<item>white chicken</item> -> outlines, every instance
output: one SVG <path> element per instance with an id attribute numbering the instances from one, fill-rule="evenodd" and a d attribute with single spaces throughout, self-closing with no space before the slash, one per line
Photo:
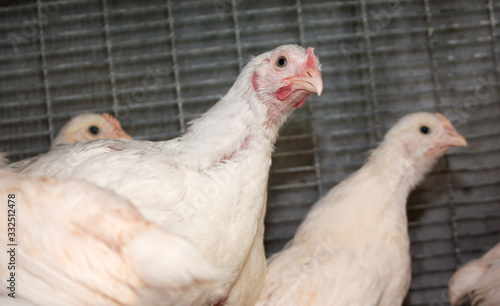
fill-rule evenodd
<path id="1" fill-rule="evenodd" d="M 269 258 L 264 287 L 257 305 L 321 305 L 362 306 L 375 305 L 386 306 L 401 305 L 409 287 L 411 275 L 406 209 L 407 196 L 413 187 L 420 182 L 436 161 L 452 146 L 466 146 L 466 140 L 456 131 L 448 120 L 439 114 L 415 113 L 403 117 L 387 133 L 384 140 L 372 154 L 364 166 L 334 188 L 311 209 L 295 235 L 284 250 Z"/>
<path id="2" fill-rule="evenodd" d="M 51 148 L 61 144 L 75 143 L 103 139 L 121 139 L 132 140 L 133 138 L 122 129 L 118 120 L 112 116 L 106 113 L 100 114 L 89 113 L 76 116 L 63 126 L 53 142 Z M 7 165 L 9 161 L 6 157 L 6 153 L 0 153 L 0 167 Z M 34 158 L 29 158 L 16 163 L 14 167 L 22 167 L 30 162 Z"/>
<path id="3" fill-rule="evenodd" d="M 135 207 L 127 200 L 110 191 L 84 181 L 72 180 L 63 181 L 46 177 L 28 177 L 0 170 L 0 196 L 6 204 L 0 211 L 0 218 L 4 220 L 0 229 L 0 243 L 8 249 L 0 251 L 0 305 L 12 305 L 16 302 L 32 305 L 151 305 L 161 300 L 166 305 L 176 305 L 178 299 L 191 288 L 221 293 L 218 282 L 219 273 L 200 253 L 197 249 L 184 239 L 166 232 L 143 218 Z"/>
<path id="4" fill-rule="evenodd" d="M 54 146 L 63 143 L 76 143 L 86 141 L 102 139 L 124 139 L 131 140 L 133 138 L 123 130 L 118 120 L 107 113 L 99 114 L 88 113 L 79 115 L 71 119 L 68 123 L 63 126 L 51 145 Z"/>
<path id="5" fill-rule="evenodd" d="M 266 191 L 272 152 L 279 128 L 291 112 L 302 105 L 312 92 L 321 93 L 323 87 L 319 63 L 312 48 L 305 49 L 295 45 L 285 45 L 256 57 L 246 65 L 229 91 L 219 102 L 198 119 L 193 121 L 187 133 L 173 140 L 161 142 L 127 141 L 109 140 L 58 147 L 15 170 L 26 174 L 55 176 L 61 178 L 82 178 L 112 189 L 129 198 L 147 219 L 192 241 L 211 262 L 224 273 L 223 284 L 227 295 L 234 285 L 234 293 L 224 300 L 227 304 L 240 305 L 253 304 L 258 297 L 264 275 L 265 259 L 263 244 L 264 218 L 267 193 Z M 218 297 L 202 292 L 191 292 L 178 305 L 201 305 L 218 303 Z"/>
<path id="6" fill-rule="evenodd" d="M 500 305 L 500 243 L 499 243 L 477 260 L 472 260 L 461 268 L 454 274 L 449 283 L 449 298 L 452 306 L 456 306 L 461 305 L 469 300 L 472 306 L 496 306 Z"/>

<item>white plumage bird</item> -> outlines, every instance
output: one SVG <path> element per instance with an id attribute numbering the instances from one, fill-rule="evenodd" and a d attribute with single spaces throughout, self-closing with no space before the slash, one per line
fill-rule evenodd
<path id="1" fill-rule="evenodd" d="M 302 105 L 312 92 L 322 93 L 322 83 L 319 62 L 312 48 L 304 49 L 295 45 L 285 45 L 256 57 L 247 64 L 228 93 L 214 106 L 200 118 L 194 121 L 186 134 L 167 142 L 121 141 L 98 141 L 58 147 L 17 169 L 21 173 L 55 176 L 61 178 L 83 178 L 112 189 L 129 198 L 147 219 L 191 240 L 211 262 L 224 272 L 223 283 L 226 295 L 233 288 L 226 302 L 233 305 L 253 304 L 258 297 L 264 275 L 265 261 L 263 238 L 267 183 L 273 147 L 279 128 L 291 112 Z M 192 292 L 178 305 L 199 305 L 218 303 L 218 297 L 202 292 Z"/>
<path id="2" fill-rule="evenodd" d="M 123 130 L 118 120 L 112 116 L 106 113 L 100 114 L 88 113 L 86 114 L 82 114 L 74 117 L 64 125 L 56 136 L 51 146 L 52 148 L 57 145 L 62 144 L 75 143 L 103 139 L 122 139 L 131 140 L 133 138 Z M 6 153 L 0 153 L 0 167 L 7 165 L 9 161 L 6 157 Z M 31 160 L 31 158 L 16 163 L 16 167 L 21 167 L 25 164 L 28 164 Z"/>
<path id="3" fill-rule="evenodd" d="M 449 283 L 449 298 L 452 305 L 457 306 L 470 301 L 471 305 L 476 306 L 496 306 L 500 305 L 500 243 L 499 243 L 477 260 L 472 260 L 461 268 L 454 274 Z"/>
<path id="4" fill-rule="evenodd" d="M 311 209 L 295 235 L 284 250 L 271 257 L 268 262 L 265 284 L 257 305 L 317 305 L 362 306 L 375 305 L 386 306 L 401 305 L 409 287 L 411 275 L 406 210 L 407 197 L 412 188 L 420 182 L 435 162 L 450 146 L 466 146 L 466 141 L 441 114 L 415 113 L 403 117 L 389 130 L 380 146 L 373 152 L 364 166 L 334 188 Z"/>
<path id="5" fill-rule="evenodd" d="M 87 113 L 89 114 L 83 114 L 76 116 L 63 126 L 51 145 L 54 146 L 63 143 L 75 143 L 94 140 L 105 139 L 125 139 L 130 140 L 133 138 L 123 130 L 118 120 L 107 113 L 99 114 Z"/>
<path id="6" fill-rule="evenodd" d="M 164 231 L 157 226 L 145 220 L 131 203 L 113 192 L 84 181 L 72 180 L 63 181 L 46 177 L 28 177 L 0 170 L 0 196 L 6 204 L 0 211 L 0 218 L 6 222 L 0 229 L 0 241 L 12 254 L 5 251 L 0 252 L 0 304 L 5 305 L 78 305 L 152 305 L 161 300 L 165 305 L 176 305 L 179 298 L 192 288 L 220 293 L 218 279 L 219 273 L 200 253 L 197 249 L 184 239 Z"/>

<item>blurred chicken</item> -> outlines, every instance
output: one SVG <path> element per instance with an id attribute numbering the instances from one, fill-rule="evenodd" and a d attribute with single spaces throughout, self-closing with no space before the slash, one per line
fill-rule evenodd
<path id="1" fill-rule="evenodd" d="M 118 120 L 112 116 L 104 112 L 102 115 L 89 113 L 90 114 L 81 114 L 71 119 L 60 131 L 54 140 L 51 149 L 60 144 L 77 143 L 87 141 L 103 139 L 121 139 L 132 140 L 133 138 L 125 132 L 123 130 Z M 11 168 L 11 169 L 23 167 L 31 162 L 34 158 L 29 158 L 24 160 L 16 162 Z M 7 165 L 9 160 L 6 158 L 5 153 L 0 153 L 0 167 Z"/>
<path id="2" fill-rule="evenodd" d="M 100 114 L 90 114 L 81 114 L 71 119 L 60 131 L 56 137 L 52 145 L 53 146 L 63 143 L 76 143 L 86 141 L 102 139 L 125 139 L 129 140 L 134 139 L 125 132 L 124 132 L 118 120 L 112 116 L 106 113 Z"/>
<path id="3" fill-rule="evenodd" d="M 8 164 L 9 160 L 6 156 L 6 154 L 2 152 L 0 152 L 0 167 L 3 167 Z"/>
<path id="4" fill-rule="evenodd" d="M 455 306 L 461 305 L 469 301 L 474 306 L 496 306 L 500 305 L 500 242 L 479 259 L 470 261 L 456 272 L 451 279 L 449 285 L 449 298 L 452 305 Z"/>
<path id="5" fill-rule="evenodd" d="M 387 133 L 384 140 L 371 156 L 363 167 L 335 187 L 313 207 L 286 248 L 269 259 L 264 287 L 258 305 L 322 305 L 356 305 L 360 306 L 371 305 L 390 306 L 401 305 L 409 287 L 411 275 L 406 210 L 407 197 L 412 188 L 420 182 L 436 161 L 452 146 L 466 146 L 466 141 L 441 114 L 415 113 L 403 117 Z"/>
<path id="6" fill-rule="evenodd" d="M 0 252 L 0 295 L 1 305 L 10 305 L 15 301 L 28 301 L 37 305 L 158 305 L 161 300 L 166 305 L 176 305 L 178 299 L 192 288 L 220 293 L 217 280 L 218 273 L 191 244 L 179 237 L 163 231 L 155 225 L 145 220 L 130 202 L 112 192 L 83 181 L 73 180 L 62 181 L 46 177 L 30 178 L 0 170 L 0 196 L 5 202 L 4 208 L 0 210 L 0 218 L 6 221 L 9 213 L 9 227 L 16 230 L 8 230 L 6 222 L 0 229 L 0 242 L 10 251 L 14 249 L 14 253 Z M 11 271 L 15 273 L 15 299 L 6 295 L 13 292 L 10 288 Z M 10 255 L 14 256 L 14 269 L 8 269 L 13 260 Z"/>
<path id="7" fill-rule="evenodd" d="M 295 45 L 285 45 L 256 57 L 246 65 L 229 91 L 219 102 L 198 119 L 194 121 L 186 134 L 170 141 L 158 142 L 106 140 L 56 148 L 16 170 L 27 174 L 55 176 L 61 178 L 82 178 L 110 188 L 127 197 L 137 206 L 145 217 L 163 227 L 190 239 L 208 259 L 224 272 L 224 288 L 229 297 L 223 300 L 232 305 L 253 305 L 259 295 L 265 270 L 265 257 L 263 245 L 264 220 L 267 184 L 272 150 L 280 127 L 291 112 L 302 105 L 312 92 L 321 93 L 323 84 L 318 60 L 312 48 L 304 49 Z M 219 297 L 203 292 L 191 292 L 178 305 L 201 305 L 218 303 Z"/>

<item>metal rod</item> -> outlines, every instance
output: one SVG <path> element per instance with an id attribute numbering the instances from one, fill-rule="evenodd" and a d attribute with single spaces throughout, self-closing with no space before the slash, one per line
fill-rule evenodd
<path id="1" fill-rule="evenodd" d="M 42 6 L 43 4 L 41 0 L 37 0 L 37 14 L 39 25 L 39 39 L 41 54 L 41 60 L 43 76 L 44 89 L 46 105 L 47 117 L 48 124 L 49 140 L 51 144 L 53 141 L 54 135 L 54 130 L 52 116 L 52 103 L 50 91 L 50 84 L 48 79 L 47 66 L 47 62 L 45 54 L 45 48 L 44 31 L 42 19 L 43 18 L 42 13 Z"/>
<path id="2" fill-rule="evenodd" d="M 232 12 L 234 31 L 236 46 L 238 61 L 238 63 L 240 73 L 243 68 L 244 64 L 242 55 L 242 51 L 240 33 L 240 29 L 239 25 L 238 16 L 239 13 L 237 9 L 237 4 L 236 0 L 231 0 Z"/>
<path id="3" fill-rule="evenodd" d="M 495 65 L 495 73 L 497 84 L 499 83 L 500 79 L 499 72 L 500 74 L 500 64 L 499 51 L 497 47 L 497 39 L 498 37 L 496 29 L 496 20 L 495 16 L 493 0 L 488 0 L 488 9 L 490 25 L 491 36 L 492 38 L 491 42 Z M 500 99 L 500 88 L 497 88 L 497 95 Z"/>
<path id="4" fill-rule="evenodd" d="M 435 89 L 434 93 L 436 104 L 436 109 L 442 112 L 441 99 L 439 93 L 441 87 L 438 76 L 437 71 L 438 70 L 436 61 L 434 59 L 434 40 L 433 36 L 434 30 L 432 27 L 432 14 L 430 8 L 429 0 L 423 0 L 426 14 L 426 24 L 428 29 L 427 33 L 428 51 L 430 60 L 433 84 Z M 450 221 L 450 225 L 452 232 L 452 240 L 455 256 L 455 263 L 457 267 L 462 264 L 462 260 L 459 237 L 458 236 L 458 226 L 456 208 L 453 202 L 453 194 L 451 190 L 453 188 L 453 184 L 451 180 L 451 175 L 447 171 L 446 176 L 447 196 L 450 203 L 449 207 Z M 450 168 L 448 156 L 445 155 L 444 158 L 446 170 Z"/>
<path id="5" fill-rule="evenodd" d="M 378 142 L 382 140 L 383 138 L 381 127 L 381 123 L 380 119 L 376 85 L 375 82 L 374 64 L 370 34 L 370 30 L 368 25 L 368 21 L 366 9 L 366 5 L 365 0 L 360 0 L 361 12 L 363 24 L 366 46 L 365 50 L 368 61 L 369 82 L 370 86 L 370 100 L 373 111 L 373 115 L 375 123 L 376 131 L 376 141 Z"/>
<path id="6" fill-rule="evenodd" d="M 112 108 L 114 116 L 118 118 L 118 108 L 119 104 L 116 89 L 116 83 L 113 62 L 112 49 L 112 45 L 110 37 L 109 22 L 107 4 L 107 0 L 102 0 L 103 18 L 104 23 L 105 43 L 106 47 L 107 59 L 109 74 L 109 78 L 111 87 L 112 97 L 112 104 L 113 102 Z"/>
<path id="7" fill-rule="evenodd" d="M 170 36 L 170 42 L 173 67 L 174 70 L 175 86 L 177 101 L 177 105 L 179 116 L 180 132 L 181 134 L 186 132 L 185 119 L 184 117 L 183 104 L 179 72 L 179 68 L 177 58 L 177 52 L 175 40 L 176 40 L 174 24 L 174 19 L 173 12 L 171 4 L 171 0 L 167 0 L 167 7 L 169 24 Z"/>
<path id="8" fill-rule="evenodd" d="M 318 197 L 321 197 L 323 195 L 322 180 L 320 160 L 317 150 L 318 146 L 316 135 L 316 130 L 314 116 L 313 104 L 309 101 L 307 104 L 307 109 L 310 120 L 310 126 L 312 131 L 311 136 L 311 141 L 314 149 L 313 152 L 314 161 L 314 165 L 316 180 L 316 185 L 318 193 Z M 301 45 L 305 48 L 306 41 L 304 31 L 303 21 L 302 14 L 302 7 L 301 0 L 296 0 L 297 14 L 297 22 L 299 26 L 299 40 Z"/>

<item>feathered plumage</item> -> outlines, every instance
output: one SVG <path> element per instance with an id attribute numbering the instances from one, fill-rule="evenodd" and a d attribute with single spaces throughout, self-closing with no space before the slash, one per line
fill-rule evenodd
<path id="1" fill-rule="evenodd" d="M 102 139 L 124 139 L 131 140 L 133 138 L 123 130 L 118 120 L 112 116 L 106 113 L 100 114 L 94 114 L 91 113 L 87 114 L 81 114 L 71 119 L 60 131 L 54 140 L 52 146 L 53 146 L 63 143 L 76 143 L 86 141 Z"/>
<path id="2" fill-rule="evenodd" d="M 449 287 L 449 298 L 452 305 L 457 306 L 469 301 L 474 306 L 496 306 L 500 305 L 500 243 L 499 243 L 477 260 L 472 260 L 457 271 L 450 280 Z"/>
<path id="3" fill-rule="evenodd" d="M 9 230 L 6 223 L 0 229 L 0 241 L 4 247 L 15 249 L 15 269 L 9 269 L 7 263 L 13 261 L 5 250 L 0 253 L 0 269 L 2 305 L 11 305 L 14 301 L 42 305 L 153 305 L 161 301 L 166 305 L 176 305 L 179 298 L 192 288 L 220 293 L 218 281 L 219 273 L 200 253 L 197 249 L 184 239 L 164 231 L 143 218 L 138 211 L 129 201 L 113 192 L 83 181 L 73 180 L 62 181 L 46 177 L 27 177 L 0 170 L 0 196 L 6 203 L 0 211 L 1 220 L 7 220 L 8 213 L 15 231 Z M 15 299 L 6 295 L 14 291 L 8 289 L 11 272 L 15 273 Z M 7 198 L 13 207 L 7 207 Z M 8 247 L 8 243 L 17 245 Z M 14 241 L 7 241 L 11 236 Z"/>
<path id="4" fill-rule="evenodd" d="M 424 176 L 435 162 L 450 146 L 466 146 L 466 140 L 457 133 L 449 121 L 439 114 L 417 113 L 403 117 L 387 133 L 384 140 L 372 154 L 364 166 L 334 188 L 311 209 L 295 235 L 284 250 L 271 257 L 268 262 L 265 284 L 258 305 L 322 305 L 356 305 L 360 306 L 375 305 L 401 305 L 410 283 L 411 272 L 406 212 L 406 202 L 409 192 Z"/>
<path id="5" fill-rule="evenodd" d="M 267 182 L 273 147 L 279 128 L 290 113 L 302 105 L 312 92 L 322 93 L 322 84 L 319 63 L 311 47 L 306 50 L 296 45 L 285 45 L 256 57 L 247 64 L 228 93 L 206 113 L 193 122 L 186 134 L 170 141 L 162 142 L 129 141 L 110 140 L 57 147 L 16 170 L 24 173 L 49 175 L 64 178 L 82 178 L 110 188 L 129 198 L 147 219 L 191 240 L 212 263 L 223 271 L 223 283 L 226 295 L 233 287 L 235 294 L 229 294 L 227 303 L 235 305 L 253 304 L 262 282 L 265 265 L 265 255 L 263 249 L 263 232 Z M 216 303 L 220 297 L 202 292 L 191 292 L 179 305 L 198 305 Z"/>
<path id="6" fill-rule="evenodd" d="M 123 139 L 129 140 L 134 139 L 122 129 L 118 120 L 112 116 L 106 113 L 98 114 L 89 113 L 76 116 L 63 126 L 52 143 L 52 147 L 62 144 L 75 143 L 103 139 Z M 6 157 L 5 153 L 0 153 L 0 167 L 7 165 L 9 161 Z M 33 159 L 31 158 L 15 163 L 15 167 L 22 167 Z"/>

